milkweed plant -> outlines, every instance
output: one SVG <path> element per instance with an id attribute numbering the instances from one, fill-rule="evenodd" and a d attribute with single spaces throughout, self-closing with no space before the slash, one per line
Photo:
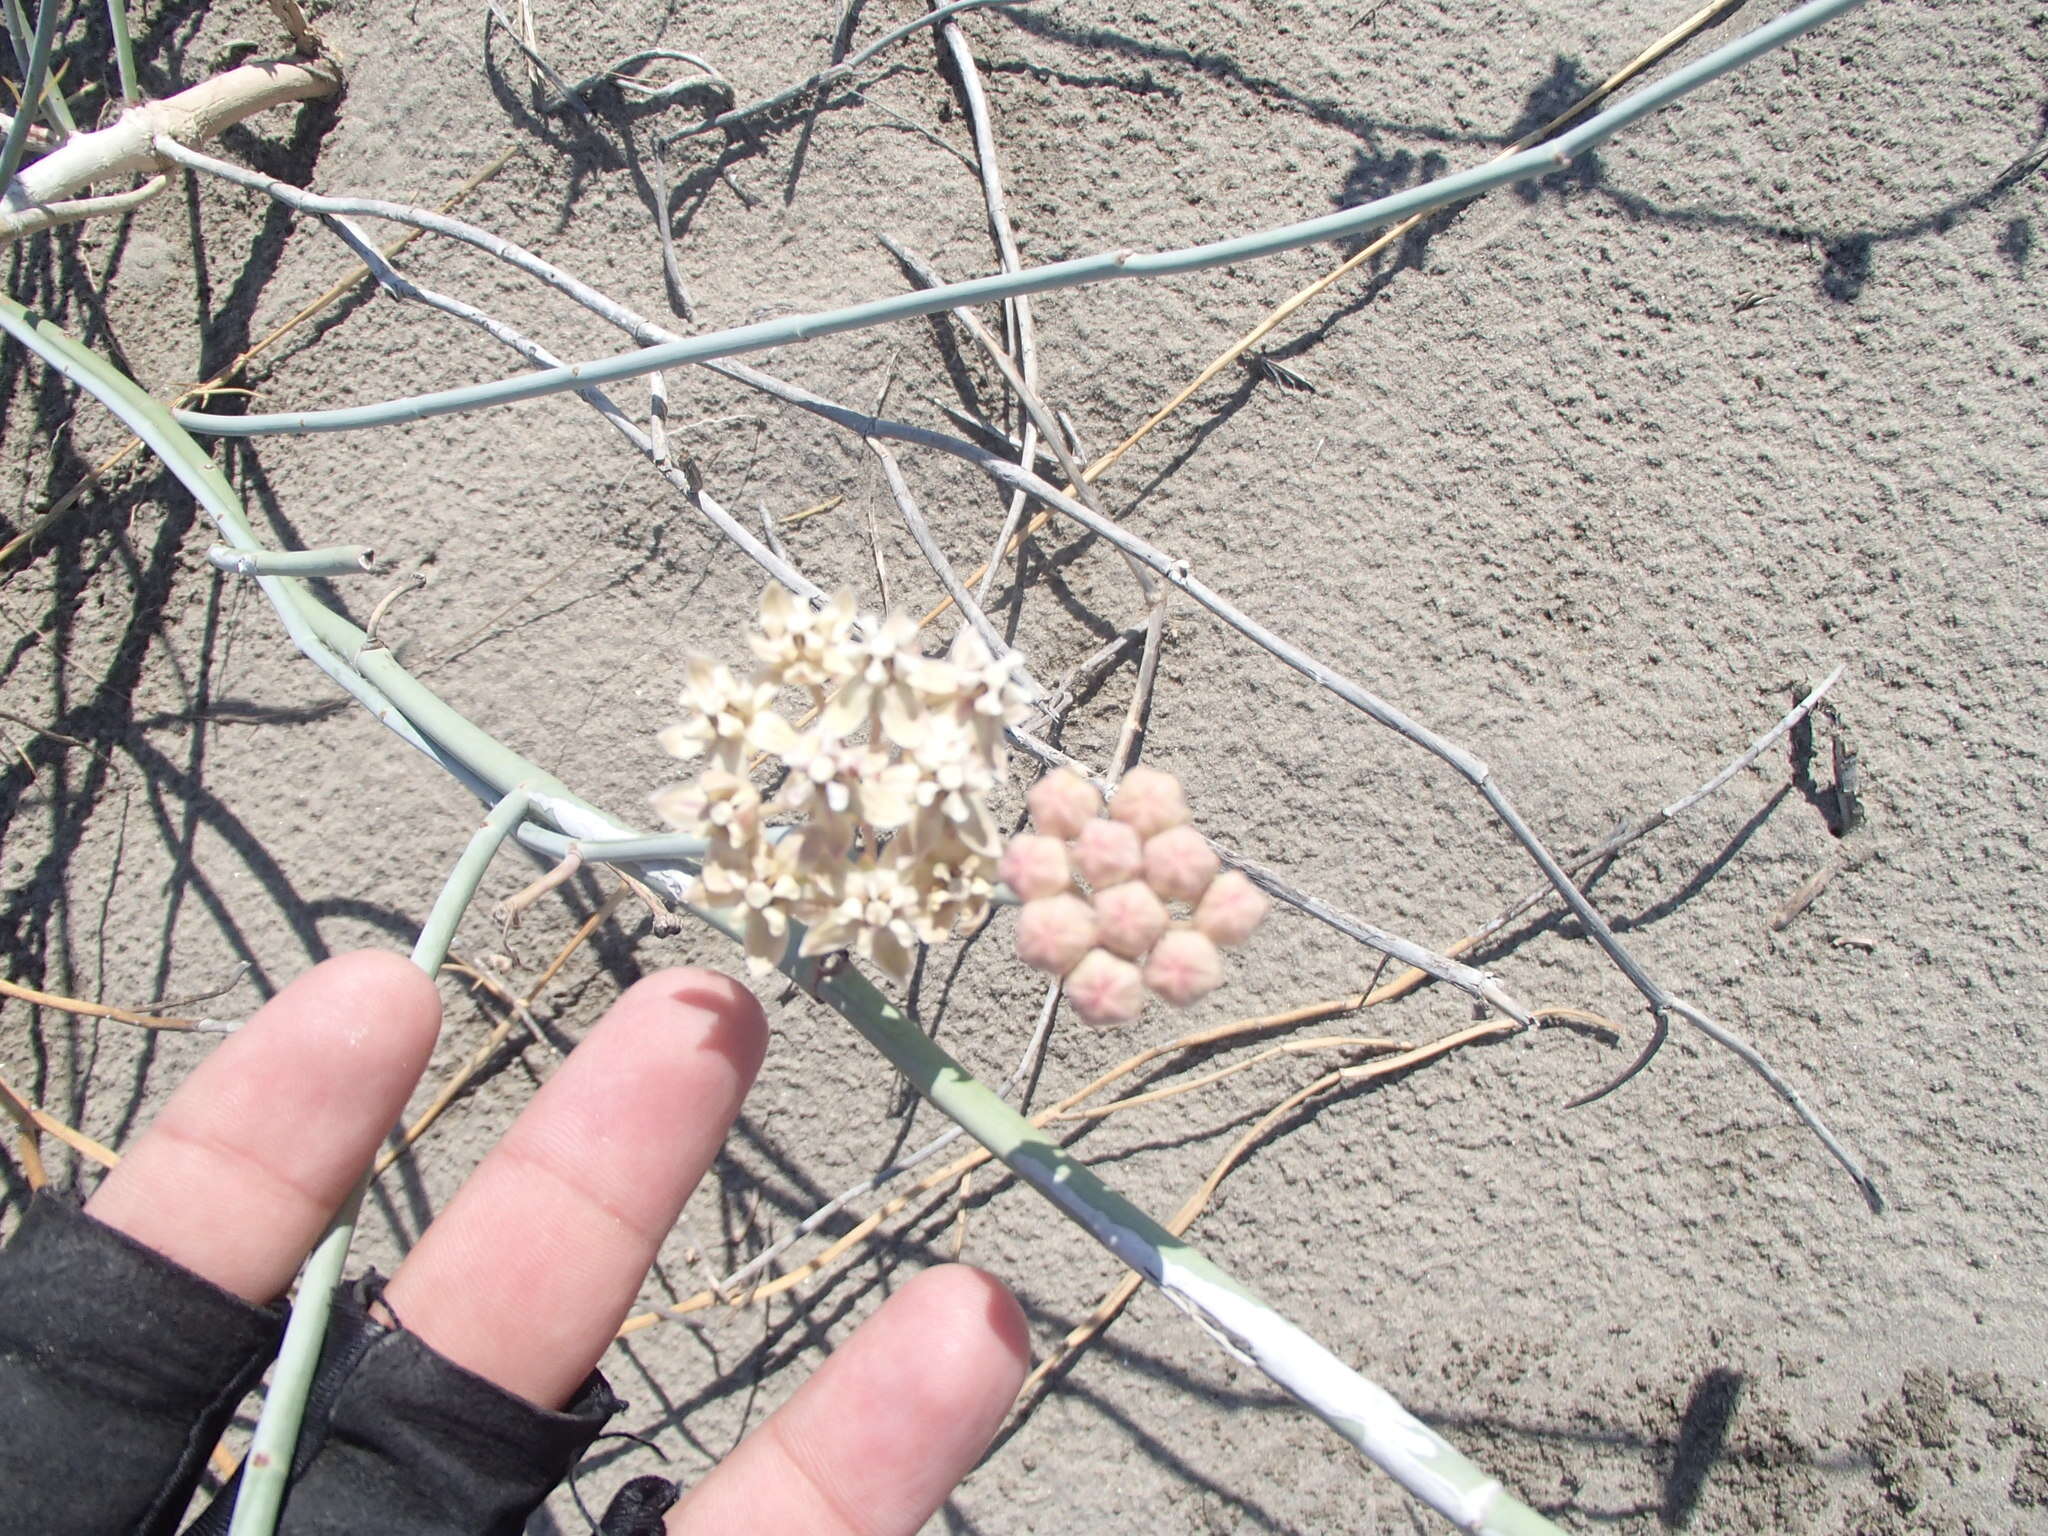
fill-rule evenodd
<path id="1" fill-rule="evenodd" d="M 1003 272 L 682 337 L 530 251 L 460 218 L 379 199 L 330 197 L 200 152 L 194 145 L 265 109 L 338 95 L 345 78 L 291 0 L 273 0 L 303 57 L 240 65 L 155 102 L 142 90 L 123 0 L 108 0 L 119 92 L 90 130 L 75 121 L 53 53 L 75 0 L 39 0 L 33 21 L 10 0 L 5 14 L 22 74 L 0 134 L 0 247 L 85 219 L 128 217 L 186 173 L 243 187 L 326 223 L 387 292 L 483 330 L 526 362 L 523 372 L 410 397 L 312 411 L 194 411 L 205 385 L 167 404 L 16 294 L 0 294 L 0 330 L 124 422 L 196 498 L 221 540 L 213 564 L 260 587 L 294 646 L 389 729 L 491 805 L 434 902 L 412 956 L 434 975 L 493 855 L 508 840 L 558 862 L 551 884 L 586 858 L 615 867 L 662 909 L 685 902 L 742 943 L 751 971 L 777 970 L 839 1016 L 984 1150 L 1159 1292 L 1458 1529 L 1507 1536 L 1555 1533 L 1551 1523 L 1187 1239 L 1185 1217 L 1162 1224 L 1125 1199 L 1043 1127 L 952 1057 L 855 965 L 826 963 L 848 954 L 903 986 L 918 954 L 1014 904 L 1017 957 L 1054 980 L 1033 1050 L 1042 1048 L 1058 998 L 1099 1028 L 1138 1020 L 1152 999 L 1186 1008 L 1224 983 L 1225 951 L 1251 937 L 1273 895 L 1411 969 L 1387 995 L 1434 977 L 1501 1014 L 1503 1033 L 1539 1017 L 1481 970 L 1348 916 L 1266 871 L 1255 884 L 1198 831 L 1178 780 L 1123 753 L 1098 786 L 1025 729 L 1040 702 L 1018 655 L 998 647 L 880 444 L 909 444 L 973 464 L 1005 487 L 1013 507 L 996 549 L 1015 549 L 1026 499 L 1097 536 L 1236 633 L 1459 773 L 1547 882 L 1483 933 L 1542 898 L 1559 900 L 1647 1003 L 1653 1035 L 1614 1087 L 1648 1063 L 1676 1018 L 1700 1030 L 1763 1077 L 1879 1209 L 1878 1188 L 1810 1105 L 1747 1041 L 1650 976 L 1516 810 L 1484 762 L 1290 641 L 1098 507 L 1087 482 L 1289 314 L 1437 210 L 1557 171 L 1651 114 L 1855 8 L 1860 0 L 1808 0 L 1646 83 L 1637 80 L 1727 13 L 1710 4 L 1556 118 L 1487 161 L 1338 210 L 1161 251 L 1115 249 L 1027 268 L 1013 249 L 975 63 L 955 13 L 1023 0 L 947 0 L 796 86 L 717 112 L 669 141 L 713 133 L 834 87 L 884 49 L 933 26 L 960 70 Z M 598 412 L 722 533 L 771 575 L 743 668 L 709 657 L 688 663 L 682 717 L 657 739 L 690 775 L 652 796 L 674 836 L 645 838 L 455 708 L 310 582 L 373 569 L 365 548 L 273 549 L 260 538 L 239 493 L 197 438 L 366 430 L 572 392 Z M 1377 239 L 1279 308 L 1089 471 L 1063 461 L 1067 491 L 1037 476 L 1029 431 L 1017 463 L 936 429 L 854 410 L 733 360 L 798 342 L 1001 301 L 1015 305 L 1018 364 L 989 343 L 1036 431 L 1042 427 L 1023 300 L 1092 284 L 1149 280 L 1244 263 L 1377 230 Z M 906 521 L 953 602 L 972 618 L 942 655 L 925 655 L 909 617 L 861 613 L 851 595 L 826 596 L 778 550 L 762 544 L 667 455 L 664 370 L 699 365 L 855 433 L 882 454 Z M 634 350 L 569 363 L 465 299 L 416 285 L 352 221 L 391 221 L 472 247 L 545 283 L 632 338 Z M 233 1536 L 271 1536 L 366 1179 L 323 1235 L 305 1267 L 235 1506 Z M 1653 829 L 1727 782 L 1806 715 L 1842 674 L 1840 667 L 1729 767 L 1610 846 Z M 1012 742 L 1055 764 L 1025 795 L 1030 824 L 1006 839 L 994 807 Z M 1325 1085 L 1427 1059 L 1471 1032 L 1370 1065 L 1336 1069 Z M 645 433 L 602 388 L 645 378 L 649 403 Z M 1148 693 L 1165 611 L 1161 590 L 1139 676 Z"/>
<path id="2" fill-rule="evenodd" d="M 651 804 L 670 827 L 705 843 L 690 902 L 729 915 L 743 932 L 749 970 L 764 976 L 779 962 L 793 928 L 801 927 L 800 957 L 856 953 L 899 984 L 907 981 L 917 949 L 984 922 L 999 895 L 1021 901 L 1015 948 L 1030 967 L 1062 978 L 1076 1013 L 1096 1026 L 1130 1022 L 1142 1012 L 1148 992 L 1182 1008 L 1213 991 L 1224 979 L 1219 947 L 1244 942 L 1264 917 L 1269 902 L 1241 872 L 1220 873 L 1220 859 L 1195 829 L 1178 779 L 1153 767 L 1133 767 L 1108 803 L 1081 775 L 1059 767 L 1026 796 L 1037 830 L 1003 842 L 988 796 L 1009 775 L 1004 730 L 1028 720 L 1034 696 L 1015 651 L 998 659 L 971 627 L 964 627 L 943 657 L 924 655 L 916 622 L 901 614 L 859 616 L 851 594 L 839 593 L 815 609 L 774 584 L 764 591 L 746 675 L 706 656 L 691 659 L 682 700 L 688 714 L 657 737 L 671 757 L 701 766 L 696 778 L 657 790 Z M 807 701 L 802 725 L 780 712 L 791 697 Z M 780 777 L 765 794 L 755 773 Z M 1170 903 L 1190 914 L 1175 922 Z"/>

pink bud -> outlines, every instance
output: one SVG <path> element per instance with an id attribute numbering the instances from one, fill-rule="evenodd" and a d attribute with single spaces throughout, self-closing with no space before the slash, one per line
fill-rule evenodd
<path id="1" fill-rule="evenodd" d="M 1061 975 L 1072 969 L 1094 946 L 1097 924 L 1093 910 L 1075 894 L 1061 894 L 1026 902 L 1019 912 L 1016 940 L 1017 954 L 1030 967 L 1048 974 Z"/>
<path id="2" fill-rule="evenodd" d="M 1222 982 L 1222 958 L 1215 945 L 1200 933 L 1186 928 L 1176 928 L 1162 937 L 1155 946 L 1145 966 L 1143 980 L 1150 989 L 1174 1007 L 1185 1008 L 1216 988 Z"/>
<path id="3" fill-rule="evenodd" d="M 1059 768 L 1043 777 L 1026 795 L 1027 803 L 1034 822 L 1042 833 L 1063 840 L 1077 837 L 1086 823 L 1099 815 L 1102 798 L 1090 783 L 1069 769 Z"/>
<path id="4" fill-rule="evenodd" d="M 999 876 L 1024 902 L 1052 896 L 1070 889 L 1071 878 L 1066 850 L 1062 842 L 1053 837 L 1025 834 L 1012 839 L 999 864 Z"/>
<path id="5" fill-rule="evenodd" d="M 1098 943 L 1125 958 L 1136 959 L 1152 948 L 1168 925 L 1168 913 L 1163 903 L 1144 882 L 1129 881 L 1096 891 L 1093 905 L 1098 921 Z"/>
<path id="6" fill-rule="evenodd" d="M 1110 817 L 1133 827 L 1141 838 L 1149 838 L 1191 820 L 1181 785 L 1173 775 L 1149 767 L 1139 766 L 1128 770 L 1116 791 L 1110 807 Z"/>
<path id="7" fill-rule="evenodd" d="M 1145 998 L 1144 986 L 1138 967 L 1099 948 L 1089 951 L 1064 979 L 1065 993 L 1082 1019 L 1091 1025 L 1100 1027 L 1131 1022 L 1143 1012 Z"/>
<path id="8" fill-rule="evenodd" d="M 1142 847 L 1138 834 L 1124 823 L 1097 818 L 1084 824 L 1074 844 L 1074 859 L 1082 875 L 1092 888 L 1099 889 L 1135 878 L 1143 867 Z"/>
<path id="9" fill-rule="evenodd" d="M 1242 872 L 1226 871 L 1216 879 L 1202 898 L 1193 918 L 1195 928 L 1215 944 L 1230 947 L 1243 943 L 1262 922 L 1270 909 L 1269 899 Z"/>
<path id="10" fill-rule="evenodd" d="M 1163 898 L 1191 903 L 1198 902 L 1216 876 L 1221 863 L 1201 835 L 1192 826 L 1182 825 L 1163 832 L 1147 840 L 1144 846 L 1144 870 L 1146 882 Z"/>

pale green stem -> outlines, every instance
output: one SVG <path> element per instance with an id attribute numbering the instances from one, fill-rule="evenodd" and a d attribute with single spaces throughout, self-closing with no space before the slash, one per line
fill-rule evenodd
<path id="1" fill-rule="evenodd" d="M 59 0 L 42 0 L 25 63 L 20 103 L 0 144 L 0 193 L 11 183 L 26 151 L 28 131 L 42 97 L 55 30 Z M 10 29 L 20 36 L 19 28 L 25 24 L 18 7 L 12 6 L 9 15 Z"/>
<path id="2" fill-rule="evenodd" d="M 317 1369 L 336 1288 L 340 1283 L 368 1182 L 367 1174 L 324 1234 L 305 1265 L 237 1489 L 229 1536 L 272 1536 L 287 1489 L 306 1402 Z M 514 787 L 499 800 L 468 844 L 438 896 L 412 952 L 412 960 L 431 978 L 437 975 L 462 916 L 472 900 L 495 853 L 526 812 L 530 800 L 524 787 Z"/>
<path id="3" fill-rule="evenodd" d="M 430 978 L 438 975 L 459 924 L 500 844 L 512 833 L 531 805 L 531 797 L 525 786 L 515 786 L 502 796 L 473 836 L 443 888 L 416 941 L 410 958 Z"/>
<path id="4" fill-rule="evenodd" d="M 239 575 L 290 576 L 304 578 L 322 578 L 366 573 L 374 570 L 373 551 L 367 546 L 335 546 L 306 550 L 278 551 L 252 551 L 216 546 L 208 550 L 208 561 L 221 571 Z"/>
<path id="5" fill-rule="evenodd" d="M 18 67 L 26 73 L 29 57 L 29 40 L 34 30 L 28 25 L 19 0 L 4 0 L 5 21 Z"/>
<path id="6" fill-rule="evenodd" d="M 110 23 L 113 34 L 121 93 L 124 102 L 133 103 L 141 100 L 132 40 L 129 30 L 125 0 L 107 0 Z"/>
<path id="7" fill-rule="evenodd" d="M 42 104 L 47 124 L 60 139 L 76 133 L 76 124 L 60 89 L 50 89 L 43 93 Z M 7 24 L 13 41 L 18 65 L 26 72 L 29 56 L 28 40 L 33 30 L 27 22 L 19 0 L 5 0 Z"/>
<path id="8" fill-rule="evenodd" d="M 1121 250 L 892 296 L 821 313 L 799 314 L 680 339 L 614 356 L 376 404 L 320 411 L 233 416 L 180 411 L 175 419 L 190 431 L 229 436 L 345 431 L 395 424 L 608 384 L 691 363 L 705 362 L 961 307 L 1118 279 L 1185 274 L 1344 239 L 1517 182 L 1551 174 L 1641 118 L 1858 5 L 1864 0 L 1813 0 L 1589 118 L 1584 124 L 1529 150 L 1330 215 L 1189 248 L 1148 254 Z"/>
<path id="9" fill-rule="evenodd" d="M 547 856 L 559 859 L 573 852 L 589 861 L 609 863 L 678 860 L 693 864 L 700 862 L 708 847 L 706 839 L 691 834 L 675 833 L 616 839 L 576 839 L 530 825 L 522 828 L 519 835 L 523 844 Z"/>
<path id="10" fill-rule="evenodd" d="M 0 326 L 62 375 L 94 395 L 160 456 L 199 501 L 228 545 L 239 551 L 265 553 L 249 526 L 238 496 L 209 456 L 171 420 L 163 405 L 67 333 L 0 293 Z M 341 653 L 328 645 L 313 626 L 313 615 L 329 613 L 299 578 L 256 575 L 253 579 L 271 601 L 294 644 L 381 723 L 445 769 L 486 802 L 497 794 L 427 738 L 345 656 L 365 644 L 363 632 L 344 624 L 349 636 Z"/>
<path id="11" fill-rule="evenodd" d="M 923 1093 L 1061 1211 L 1193 1317 L 1221 1346 L 1253 1364 L 1460 1529 L 1495 1536 L 1557 1536 L 1553 1528 L 1396 1403 L 1249 1291 L 1111 1190 L 939 1048 L 849 966 L 827 977 L 818 963 L 798 959 L 793 938 L 782 969 L 821 1001 L 839 1012 Z M 329 657 L 349 657 L 337 676 L 354 679 L 360 697 L 377 700 L 406 725 L 405 735 L 487 799 L 520 789 L 534 811 L 577 839 L 616 840 L 634 835 L 455 711 L 349 621 L 316 601 L 301 581 L 258 576 L 296 640 L 305 634 Z M 237 548 L 251 543 L 243 513 L 219 471 L 157 403 L 105 361 L 9 300 L 0 299 L 0 326 L 107 404 L 164 456 Z M 649 878 L 681 905 L 684 880 L 657 868 Z M 730 935 L 730 924 L 716 914 L 690 909 Z"/>
<path id="12" fill-rule="evenodd" d="M 821 978 L 817 962 L 796 960 L 794 934 L 784 973 L 843 1016 L 921 1092 L 1064 1215 L 1170 1299 L 1233 1355 L 1261 1369 L 1348 1442 L 1462 1530 L 1505 1536 L 1559 1536 L 1556 1526 L 1509 1495 L 1497 1481 L 1238 1281 L 1118 1194 L 949 1055 L 849 965 Z M 725 928 L 713 913 L 696 914 Z"/>
<path id="13" fill-rule="evenodd" d="M 684 874 L 693 874 L 708 850 L 708 840 L 694 834 L 672 833 L 613 839 L 578 839 L 530 823 L 520 826 L 516 835 L 520 844 L 557 861 L 573 854 L 586 861 L 598 863 L 666 866 L 673 863 L 682 867 Z M 1004 906 L 1021 905 L 1021 898 L 1005 884 L 997 883 L 988 895 L 991 904 Z M 762 834 L 772 842 L 800 829 L 787 824 L 765 827 Z"/>
<path id="14" fill-rule="evenodd" d="M 475 245 L 539 278 L 649 345 L 675 338 L 550 263 L 486 231 L 422 210 L 369 200 L 324 198 L 200 153 L 160 136 L 157 149 L 177 162 L 264 191 L 295 209 L 327 215 L 329 224 L 396 296 L 414 299 L 479 326 L 541 367 L 559 365 L 554 355 L 468 303 L 418 286 L 394 270 L 344 214 L 353 212 L 394 219 Z M 1344 934 L 1442 979 L 1526 1025 L 1530 1013 L 1485 975 L 1306 897 L 1255 865 L 1218 847 L 1217 852 L 1282 900 L 1301 908 Z M 671 462 L 599 390 L 577 391 L 738 547 L 794 593 L 816 603 L 823 595 L 783 554 L 767 547 Z M 860 433 L 901 438 L 960 454 L 1061 508 L 1067 500 L 1014 465 L 1001 465 L 975 446 L 881 418 L 860 416 Z M 738 381 L 846 426 L 857 414 L 793 385 L 729 360 L 706 365 Z M 1020 727 L 1009 732 L 1018 746 L 1049 766 L 1081 766 Z M 1112 543 L 1130 540 L 1119 525 L 1096 519 Z M 1225 605 L 1216 609 L 1235 625 L 1243 618 Z M 1331 674 L 1329 686 L 1343 688 Z"/>

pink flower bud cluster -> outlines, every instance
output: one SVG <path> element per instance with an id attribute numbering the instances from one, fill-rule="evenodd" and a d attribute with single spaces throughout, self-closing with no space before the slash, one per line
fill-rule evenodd
<path id="1" fill-rule="evenodd" d="M 1106 810 L 1095 787 L 1066 768 L 1042 777 L 1026 797 L 1037 831 L 1010 840 L 998 872 L 1023 903 L 1017 927 L 1018 956 L 1034 968 L 1062 978 L 1067 996 L 1084 1020 L 1099 1027 L 1128 1022 L 1142 1013 L 1148 992 L 1185 1008 L 1222 983 L 1221 948 L 1243 943 L 1265 917 L 1269 902 L 1244 874 L 1220 871 L 1219 859 L 1192 825 L 1182 786 L 1173 775 L 1139 766 L 1126 774 Z M 1191 909 L 1187 921 L 1174 921 L 1170 903 Z"/>

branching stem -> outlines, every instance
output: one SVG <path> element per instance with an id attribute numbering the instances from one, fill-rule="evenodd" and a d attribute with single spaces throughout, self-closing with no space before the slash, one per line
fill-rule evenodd
<path id="1" fill-rule="evenodd" d="M 851 1023 L 923 1094 L 1118 1258 L 1147 1278 L 1231 1352 L 1248 1360 L 1424 1501 L 1466 1530 L 1488 1536 L 1554 1536 L 1556 1530 L 1394 1401 L 1231 1277 L 1119 1196 L 968 1072 L 849 966 L 830 975 L 798 954 L 802 935 L 793 929 L 781 965 L 785 974 Z M 630 832 L 451 708 L 381 647 L 364 647 L 362 634 L 292 578 L 258 577 L 294 636 L 313 634 L 327 656 L 348 655 L 365 691 L 402 713 L 411 736 L 468 787 L 494 803 L 517 791 L 534 813 L 572 836 L 620 837 Z M 166 459 L 233 545 L 251 544 L 244 513 L 219 470 L 158 403 L 105 361 L 9 299 L 0 298 L 0 327 L 105 403 Z M 423 957 L 445 928 L 439 903 L 417 954 Z M 271 1526 L 255 1517 L 244 1527 L 238 1508 L 234 1536 L 262 1536 Z M 650 871 L 663 893 L 682 905 L 682 882 Z M 698 918 L 732 937 L 730 918 L 691 907 Z"/>
<path id="2" fill-rule="evenodd" d="M 926 15 L 893 29 L 850 58 L 831 65 L 796 84 L 722 112 L 704 122 L 679 131 L 661 143 L 663 147 L 713 132 L 735 128 L 746 121 L 847 79 L 888 48 L 925 27 L 940 23 L 963 11 L 990 6 L 1008 6 L 1029 3 L 1029 0 L 952 0 Z"/>
<path id="3" fill-rule="evenodd" d="M 1120 279 L 1182 275 L 1335 241 L 1519 182 L 1554 173 L 1639 120 L 1802 34 L 1859 6 L 1864 0 L 1813 0 L 1720 48 L 1545 143 L 1515 155 L 1324 216 L 1178 250 L 1147 253 L 1119 250 L 956 283 L 941 289 L 901 294 L 823 312 L 795 314 L 643 348 L 634 352 L 371 405 L 317 411 L 224 416 L 181 412 L 178 419 L 189 431 L 239 436 L 355 430 L 419 420 L 635 378 L 658 369 L 725 358 L 961 307 Z"/>

